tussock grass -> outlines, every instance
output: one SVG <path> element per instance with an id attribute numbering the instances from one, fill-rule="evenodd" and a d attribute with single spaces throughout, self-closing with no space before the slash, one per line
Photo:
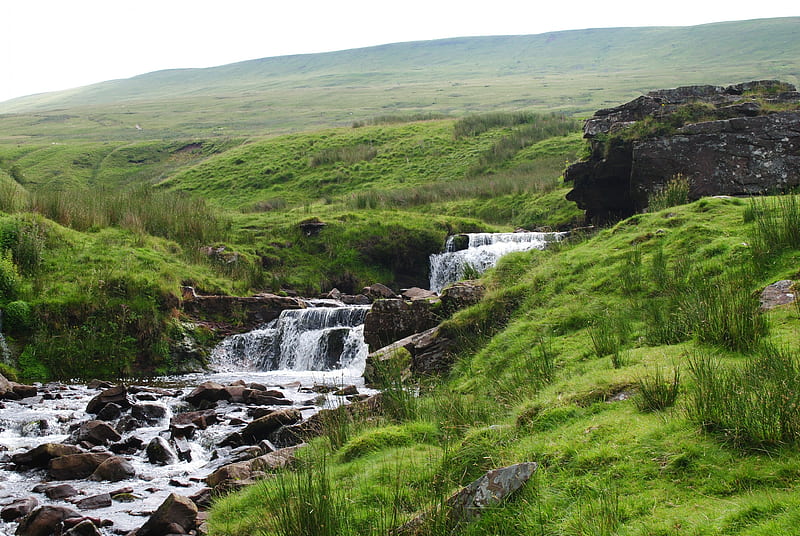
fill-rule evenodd
<path id="1" fill-rule="evenodd" d="M 672 377 L 665 376 L 660 367 L 656 368 L 653 372 L 638 379 L 637 384 L 637 393 L 634 399 L 635 404 L 639 411 L 648 412 L 660 411 L 672 407 L 675 403 L 679 394 L 681 385 L 679 367 L 674 367 L 672 373 Z"/>
<path id="2" fill-rule="evenodd" d="M 704 354 L 699 354 L 689 361 L 694 384 L 690 392 L 688 410 L 691 419 L 702 425 L 704 429 L 716 433 L 737 446 L 751 448 L 776 447 L 786 445 L 797 446 L 800 442 L 800 359 L 795 351 L 767 345 L 741 365 L 724 363 L 718 358 Z"/>

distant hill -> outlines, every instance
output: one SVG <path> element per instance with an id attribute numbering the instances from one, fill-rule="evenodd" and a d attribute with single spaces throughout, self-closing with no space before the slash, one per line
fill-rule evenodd
<path id="1" fill-rule="evenodd" d="M 454 115 L 487 110 L 548 109 L 583 115 L 603 106 L 616 105 L 651 89 L 698 83 L 724 84 L 763 78 L 777 78 L 796 84 L 800 81 L 800 17 L 709 24 L 700 26 L 590 29 L 521 36 L 471 37 L 394 44 L 336 52 L 268 58 L 209 68 L 160 71 L 65 91 L 28 96 L 0 103 L 0 140 L 20 141 L 31 138 L 142 139 L 221 135 L 257 135 L 339 125 L 383 115 L 430 113 Z"/>

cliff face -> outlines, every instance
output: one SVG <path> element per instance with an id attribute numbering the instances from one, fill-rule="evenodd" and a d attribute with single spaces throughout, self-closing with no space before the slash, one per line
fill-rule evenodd
<path id="1" fill-rule="evenodd" d="M 793 86 L 776 81 L 759 81 L 725 87 L 711 86 L 691 86 L 653 92 L 615 108 L 600 110 L 584 124 L 584 137 L 591 141 L 591 157 L 566 169 L 565 180 L 573 182 L 573 190 L 566 196 L 586 212 L 587 221 L 602 223 L 627 217 L 646 208 L 649 195 L 660 190 L 678 174 L 689 181 L 691 199 L 712 195 L 748 195 L 782 191 L 800 185 L 800 95 Z"/>

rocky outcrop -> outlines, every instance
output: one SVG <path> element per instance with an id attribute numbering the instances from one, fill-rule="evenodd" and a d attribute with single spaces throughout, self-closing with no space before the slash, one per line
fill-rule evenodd
<path id="1" fill-rule="evenodd" d="M 365 317 L 364 328 L 364 339 L 370 350 L 374 351 L 410 335 L 424 331 L 437 325 L 440 319 L 435 312 L 434 301 L 422 300 L 407 301 L 400 299 L 383 299 L 375 302 Z"/>
<path id="2" fill-rule="evenodd" d="M 449 371 L 453 361 L 453 357 L 450 351 L 454 344 L 453 340 L 442 335 L 438 326 L 420 333 L 417 333 L 399 340 L 368 355 L 363 375 L 367 385 L 380 385 L 405 379 L 413 375 L 426 375 L 441 374 Z"/>
<path id="3" fill-rule="evenodd" d="M 709 195 L 748 195 L 787 190 L 800 184 L 800 95 L 793 86 L 775 81 L 759 81 L 725 87 L 711 86 L 691 86 L 651 92 L 619 107 L 599 111 L 584 124 L 584 137 L 591 141 L 591 154 L 589 159 L 570 166 L 565 173 L 565 180 L 573 183 L 573 189 L 566 196 L 584 210 L 588 221 L 603 223 L 627 217 L 646 208 L 649 196 L 662 189 L 678 174 L 688 180 L 690 200 Z"/>
<path id="4" fill-rule="evenodd" d="M 205 320 L 216 321 L 220 324 L 220 331 L 229 333 L 244 332 L 251 330 L 258 326 L 269 322 L 277 318 L 284 309 L 301 309 L 306 307 L 305 302 L 299 298 L 280 296 L 274 294 L 266 293 L 248 297 L 224 296 L 205 296 L 196 294 L 190 289 L 184 293 L 183 310 L 192 317 Z"/>

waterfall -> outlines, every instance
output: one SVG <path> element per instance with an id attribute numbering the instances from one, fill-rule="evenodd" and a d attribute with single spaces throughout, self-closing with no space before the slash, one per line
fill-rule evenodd
<path id="1" fill-rule="evenodd" d="M 430 289 L 438 293 L 447 285 L 462 279 L 469 270 L 474 270 L 477 274 L 481 274 L 489 268 L 494 266 L 500 257 L 512 251 L 523 251 L 533 249 L 544 249 L 547 243 L 560 240 L 564 233 L 519 232 L 515 233 L 473 233 L 450 236 L 447 240 L 444 253 L 430 255 Z M 458 249 L 457 242 L 458 237 L 468 237 L 467 248 Z M 462 238 L 463 243 L 467 241 Z"/>
<path id="2" fill-rule="evenodd" d="M 287 370 L 322 371 L 344 369 L 363 369 L 367 353 L 367 347 L 363 339 L 363 325 L 369 306 L 312 307 L 302 309 L 284 310 L 279 317 L 268 325 L 250 332 L 229 337 L 220 343 L 212 353 L 212 361 L 218 370 Z"/>
<path id="3" fill-rule="evenodd" d="M 4 336 L 2 332 L 3 322 L 3 312 L 4 311 L 0 310 L 0 362 L 7 364 L 11 364 L 12 360 L 11 357 L 11 353 Z"/>

